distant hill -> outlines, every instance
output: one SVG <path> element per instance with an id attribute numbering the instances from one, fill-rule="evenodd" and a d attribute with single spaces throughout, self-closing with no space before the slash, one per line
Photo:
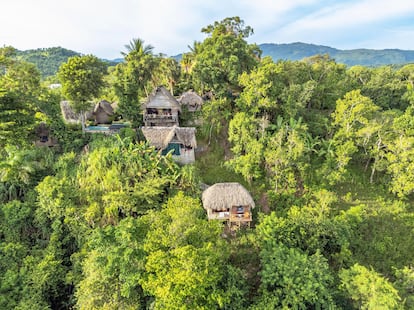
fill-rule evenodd
<path id="1" fill-rule="evenodd" d="M 414 63 L 414 51 L 409 50 L 391 49 L 378 50 L 368 49 L 364 49 L 342 50 L 326 46 L 296 42 L 297 43 L 281 44 L 267 43 L 258 45 L 263 52 L 263 56 L 270 56 L 275 61 L 282 59 L 285 60 L 298 60 L 319 54 L 327 54 L 339 63 L 343 63 L 349 66 L 358 65 L 369 66 L 392 65 L 403 65 L 409 63 Z M 60 47 L 54 47 L 50 48 L 43 48 L 21 51 L 17 51 L 17 57 L 28 62 L 34 63 L 40 71 L 43 78 L 55 75 L 62 63 L 66 62 L 69 57 L 81 55 L 80 53 Z M 115 65 L 124 60 L 121 58 L 111 60 L 101 59 L 111 66 Z M 181 60 L 182 54 L 171 57 L 179 61 Z"/>
<path id="2" fill-rule="evenodd" d="M 341 50 L 326 46 L 311 44 L 296 42 L 298 43 L 282 44 L 276 44 L 272 43 L 260 44 L 259 46 L 263 52 L 263 56 L 270 56 L 275 61 L 280 59 L 287 60 L 298 60 L 319 54 L 327 54 L 339 63 L 343 63 L 349 66 L 358 65 L 369 66 L 392 65 L 401 65 L 414 62 L 414 51 L 395 49 L 386 49 L 382 50 L 364 49 Z"/>
<path id="3" fill-rule="evenodd" d="M 50 76 L 52 76 L 56 74 L 61 64 L 67 62 L 68 58 L 71 57 L 81 55 L 80 53 L 60 47 L 54 47 L 50 48 L 43 48 L 21 51 L 17 50 L 17 56 L 18 58 L 28 62 L 33 63 L 37 66 L 43 78 Z M 115 60 L 111 60 L 101 59 L 104 61 L 110 66 L 115 65 L 122 60 L 117 59 Z"/>
<path id="4" fill-rule="evenodd" d="M 80 55 L 80 53 L 63 48 L 59 47 L 53 47 L 51 48 L 43 48 L 21 51 L 17 51 L 17 57 L 22 60 L 35 64 L 38 68 L 41 73 L 42 77 L 45 77 L 55 75 L 59 68 L 62 63 L 66 62 L 68 58 L 73 56 Z"/>

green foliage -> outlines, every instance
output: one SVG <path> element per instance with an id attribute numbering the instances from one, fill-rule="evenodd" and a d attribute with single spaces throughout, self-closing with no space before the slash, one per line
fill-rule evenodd
<path id="1" fill-rule="evenodd" d="M 322 55 L 327 54 L 339 63 L 349 66 L 354 66 L 358 65 L 367 67 L 382 66 L 392 64 L 397 65 L 411 63 L 414 61 L 414 53 L 411 51 L 396 49 L 377 50 L 369 49 L 362 49 L 342 50 L 326 46 L 296 42 L 295 43 L 283 44 L 275 44 L 271 43 L 261 44 L 260 47 L 263 51 L 263 55 L 272 57 L 274 61 L 285 59 L 293 61 L 316 55 Z"/>
<path id="2" fill-rule="evenodd" d="M 259 300 L 258 305 L 266 309 L 274 308 L 281 308 L 286 309 L 290 308 L 305 309 L 312 307 L 326 308 L 326 309 L 334 307 L 330 285 L 334 282 L 327 263 L 319 251 L 312 255 L 307 255 L 294 248 L 290 248 L 282 244 L 276 244 L 272 247 L 267 247 L 262 250 L 260 254 L 262 269 L 260 273 L 262 281 L 261 288 L 263 296 Z"/>
<path id="3" fill-rule="evenodd" d="M 169 309 L 178 308 L 187 309 L 224 307 L 229 301 L 224 287 L 219 286 L 225 272 L 225 263 L 229 255 L 224 242 L 220 237 L 221 231 L 220 223 L 214 222 L 206 222 L 204 212 L 198 200 L 186 196 L 181 192 L 170 199 L 162 211 L 148 213 L 148 220 L 150 227 L 144 247 L 148 255 L 147 259 L 146 268 L 148 275 L 143 284 L 143 288 L 155 296 L 155 309 Z"/>
<path id="4" fill-rule="evenodd" d="M 362 309 L 400 309 L 401 307 L 400 298 L 395 288 L 384 278 L 373 270 L 368 269 L 358 264 L 354 264 L 350 269 L 343 269 L 339 275 L 341 279 L 341 286 L 344 291 L 347 292 L 357 308 Z"/>
<path id="5" fill-rule="evenodd" d="M 67 62 L 68 58 L 76 56 L 80 56 L 80 54 L 74 51 L 59 47 L 53 47 L 51 48 L 42 48 L 31 50 L 17 51 L 16 56 L 20 59 L 35 64 L 41 74 L 43 78 L 52 76 L 56 75 L 61 64 Z"/>
<path id="6" fill-rule="evenodd" d="M 176 164 L 172 162 L 171 158 L 162 156 L 144 144 L 134 144 L 124 140 L 105 139 L 106 145 L 99 145 L 88 153 L 84 155 L 78 167 L 70 166 L 75 172 L 63 172 L 63 176 L 48 177 L 38 186 L 41 208 L 52 218 L 64 216 L 76 227 L 81 223 L 93 226 L 103 226 L 116 223 L 125 217 L 143 214 L 149 209 L 157 208 L 164 195 L 166 189 L 174 184 L 177 178 L 178 170 Z"/>
<path id="7" fill-rule="evenodd" d="M 42 88 L 39 73 L 34 66 L 22 61 L 11 46 L 0 49 L 0 308 L 5 309 L 285 309 L 358 308 L 373 309 L 412 308 L 413 282 L 412 262 L 413 244 L 407 237 L 412 235 L 413 221 L 414 66 L 369 68 L 358 66 L 347 68 L 326 55 L 318 55 L 298 61 L 274 61 L 267 57 L 260 59 L 260 50 L 244 41 L 253 31 L 238 17 L 230 17 L 203 28 L 208 37 L 202 42 L 195 42 L 181 60 L 181 69 L 175 60 L 153 53 L 153 47 L 136 38 L 126 46 L 125 61 L 105 76 L 105 65 L 94 56 L 75 56 L 60 67 L 64 94 L 78 111 L 85 111 L 95 98 L 105 98 L 119 103 L 119 113 L 133 124 L 116 136 L 82 134 L 78 126 L 65 125 L 60 116 L 61 91 Z M 140 105 L 154 87 L 165 84 L 175 94 L 192 88 L 209 98 L 198 113 L 198 146 L 195 165 L 177 166 L 169 155 L 165 156 L 143 143 L 137 143 L 136 128 L 141 124 Z M 200 202 L 201 186 L 218 182 L 238 182 L 247 186 L 255 200 L 252 228 L 229 231 L 216 221 L 208 221 Z M 39 122 L 43 123 L 60 144 L 54 148 L 31 147 Z M 181 120 L 188 121 L 190 115 L 181 115 Z"/>
<path id="8" fill-rule="evenodd" d="M 62 94 L 70 101 L 71 105 L 76 112 L 82 113 L 82 125 L 84 130 L 85 122 L 85 113 L 91 106 L 91 99 L 98 97 L 103 86 L 103 77 L 107 68 L 104 63 L 96 57 L 92 55 L 86 55 L 84 56 L 76 56 L 69 58 L 67 62 L 61 65 L 58 72 L 58 76 L 62 84 Z"/>
<path id="9" fill-rule="evenodd" d="M 264 136 L 264 130 L 260 131 L 260 125 L 257 119 L 251 118 L 243 112 L 238 112 L 229 123 L 229 142 L 233 143 L 232 151 L 236 156 L 225 164 L 232 168 L 233 168 L 235 172 L 239 173 L 250 183 L 255 179 L 262 177 L 262 170 L 264 147 L 260 135 Z"/>
<path id="10" fill-rule="evenodd" d="M 274 191 L 277 193 L 281 192 L 294 193 L 301 190 L 300 186 L 303 182 L 308 164 L 308 150 L 305 145 L 306 125 L 301 124 L 301 118 L 297 121 L 290 119 L 289 122 L 284 122 L 273 135 L 269 136 L 264 154 L 266 171 Z"/>
<path id="11" fill-rule="evenodd" d="M 22 199 L 27 192 L 34 187 L 41 178 L 47 174 L 52 165 L 54 158 L 53 154 L 49 149 L 43 148 L 32 148 L 22 149 L 12 146 L 8 146 L 3 150 L 4 156 L 0 164 L 0 201 L 9 201 L 13 199 Z"/>
<path id="12" fill-rule="evenodd" d="M 402 268 L 412 263 L 412 253 L 414 246 L 413 242 L 407 242 L 406 236 L 410 235 L 414 222 L 413 213 L 407 210 L 407 206 L 402 203 L 397 201 L 393 203 L 379 201 L 370 206 L 371 207 L 362 205 L 353 207 L 343 213 L 343 221 L 348 222 L 351 228 L 350 249 L 356 261 L 368 266 L 372 266 L 378 271 L 388 276 L 393 274 L 393 268 Z"/>
<path id="13" fill-rule="evenodd" d="M 202 43 L 198 44 L 194 54 L 194 65 L 191 70 L 194 84 L 198 92 L 211 91 L 217 96 L 230 96 L 239 90 L 238 85 L 238 78 L 241 73 L 248 72 L 253 69 L 257 62 L 260 51 L 256 45 L 250 45 L 243 39 L 252 33 L 251 27 L 244 27 L 244 22 L 238 17 L 224 19 L 224 20 L 208 26 L 202 30 L 210 35 Z"/>
<path id="14" fill-rule="evenodd" d="M 396 281 L 393 283 L 394 287 L 398 289 L 399 294 L 403 300 L 405 308 L 408 309 L 413 309 L 414 305 L 414 272 L 413 267 L 405 267 L 401 269 L 397 269 L 395 273 Z"/>
<path id="15" fill-rule="evenodd" d="M 350 228 L 347 222 L 331 215 L 331 206 L 336 200 L 336 196 L 332 193 L 325 190 L 321 190 L 314 193 L 314 197 L 308 206 L 300 208 L 294 206 L 289 209 L 285 217 L 278 217 L 275 212 L 265 217 L 257 227 L 257 231 L 263 243 L 267 246 L 274 247 L 278 244 L 283 244 L 291 248 L 296 248 L 306 253 L 311 255 L 319 252 L 325 256 L 333 267 L 337 268 L 349 259 L 350 254 L 349 249 Z"/>
<path id="16" fill-rule="evenodd" d="M 87 155 L 81 163 L 77 178 L 80 187 L 81 199 L 86 207 L 83 216 L 90 225 L 116 223 L 121 217 L 145 213 L 148 209 L 157 208 L 159 202 L 162 198 L 164 190 L 176 182 L 177 166 L 173 163 L 171 158 L 162 156 L 143 143 L 136 145 L 131 143 L 124 145 L 122 140 L 108 147 L 98 147 Z"/>
<path id="17" fill-rule="evenodd" d="M 0 48 L 0 145 L 3 148 L 6 144 L 22 146 L 28 144 L 30 135 L 34 128 L 36 122 L 35 117 L 37 98 L 40 87 L 40 76 L 34 65 L 28 63 L 13 60 L 10 56 L 7 48 Z"/>
<path id="18" fill-rule="evenodd" d="M 140 219 L 127 218 L 120 221 L 117 226 L 109 226 L 94 230 L 87 245 L 86 257 L 83 261 L 82 266 L 83 278 L 78 285 L 76 293 L 77 301 L 77 306 L 82 309 L 136 309 L 145 307 L 145 296 L 139 283 L 142 279 L 144 271 L 145 261 L 145 254 L 143 248 L 143 243 L 146 233 L 148 224 L 144 221 Z"/>

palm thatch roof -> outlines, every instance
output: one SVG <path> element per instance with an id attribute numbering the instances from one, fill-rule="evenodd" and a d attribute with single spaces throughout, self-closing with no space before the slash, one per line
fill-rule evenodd
<path id="1" fill-rule="evenodd" d="M 118 102 L 113 102 L 112 104 L 111 102 L 111 106 L 113 110 L 113 111 L 117 111 L 119 105 Z"/>
<path id="2" fill-rule="evenodd" d="M 178 102 L 168 90 L 163 86 L 158 86 L 155 90 L 148 98 L 147 102 L 145 104 L 146 108 L 165 109 L 176 109 L 180 110 L 180 106 Z"/>
<path id="3" fill-rule="evenodd" d="M 98 113 L 102 111 L 104 112 L 108 115 L 113 115 L 113 112 L 114 114 L 113 108 L 109 102 L 105 100 L 102 100 L 96 104 L 93 111 L 94 114 Z"/>
<path id="4" fill-rule="evenodd" d="M 48 136 L 49 134 L 49 129 L 47 125 L 45 124 L 47 123 L 41 122 L 36 128 L 36 135 L 41 136 Z"/>
<path id="5" fill-rule="evenodd" d="M 69 101 L 61 101 L 60 104 L 61 112 L 64 119 L 67 123 L 80 123 L 81 121 L 81 115 L 80 113 L 76 113 L 71 106 Z M 92 117 L 93 110 L 92 106 L 90 110 L 86 112 L 86 118 L 89 119 Z"/>
<path id="6" fill-rule="evenodd" d="M 195 134 L 196 129 L 193 127 L 180 127 L 174 126 L 172 127 L 142 127 L 142 131 L 146 139 L 150 144 L 158 149 L 165 149 L 170 142 L 176 142 L 181 143 L 186 146 L 189 146 L 193 148 L 197 147 L 196 139 Z"/>
<path id="7" fill-rule="evenodd" d="M 202 197 L 203 206 L 206 210 L 209 209 L 217 211 L 224 211 L 228 209 L 233 206 L 245 206 L 250 205 L 253 209 L 255 206 L 253 199 L 247 190 L 240 184 L 235 182 L 233 183 L 217 183 L 213 185 L 208 188 L 203 192 Z"/>
<path id="8" fill-rule="evenodd" d="M 75 112 L 70 105 L 69 101 L 61 101 L 60 104 L 62 115 L 65 121 L 69 123 L 76 123 L 80 122 L 81 116 L 80 118 L 80 114 Z"/>
<path id="9" fill-rule="evenodd" d="M 203 98 L 197 94 L 197 93 L 192 90 L 191 90 L 184 93 L 177 99 L 181 106 L 187 106 L 189 111 L 196 111 L 200 109 L 204 102 Z"/>

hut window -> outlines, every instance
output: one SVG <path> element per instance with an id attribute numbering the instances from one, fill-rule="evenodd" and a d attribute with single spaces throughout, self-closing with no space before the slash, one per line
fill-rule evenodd
<path id="1" fill-rule="evenodd" d="M 180 145 L 175 143 L 171 143 L 162 151 L 162 155 L 166 155 L 168 153 L 172 150 L 172 155 L 181 155 L 180 149 Z"/>
<path id="2" fill-rule="evenodd" d="M 43 135 L 43 136 L 40 137 L 40 142 L 42 142 L 43 143 L 48 141 L 48 136 Z"/>
<path id="3" fill-rule="evenodd" d="M 222 218 L 225 219 L 229 217 L 230 213 L 227 211 L 221 211 L 216 213 L 218 213 L 218 218 Z"/>

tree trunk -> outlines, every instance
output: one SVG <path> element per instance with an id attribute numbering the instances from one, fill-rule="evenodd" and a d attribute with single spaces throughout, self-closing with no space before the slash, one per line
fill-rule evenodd
<path id="1" fill-rule="evenodd" d="M 372 166 L 371 171 L 370 180 L 370 184 L 374 183 L 373 182 L 374 174 L 376 169 L 375 168 L 375 162 Z"/>
<path id="2" fill-rule="evenodd" d="M 81 114 L 81 121 L 82 129 L 82 133 L 85 133 L 86 125 L 85 126 L 86 120 L 86 112 L 82 111 Z"/>

